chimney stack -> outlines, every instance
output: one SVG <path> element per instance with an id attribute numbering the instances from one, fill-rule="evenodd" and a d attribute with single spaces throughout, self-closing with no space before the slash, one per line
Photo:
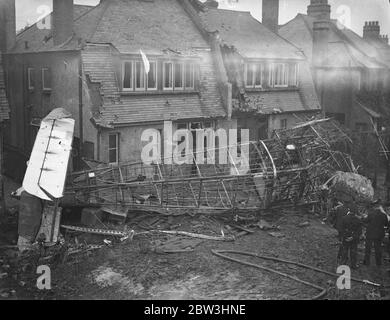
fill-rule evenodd
<path id="1" fill-rule="evenodd" d="M 380 40 L 380 26 L 378 21 L 366 21 L 364 26 L 363 29 L 363 38 L 365 39 Z"/>
<path id="2" fill-rule="evenodd" d="M 330 27 L 329 24 L 329 20 L 320 20 L 314 21 L 313 28 L 313 47 L 312 58 L 314 67 L 320 67 L 328 65 L 328 51 L 329 31 Z"/>
<path id="3" fill-rule="evenodd" d="M 5 52 L 10 50 L 15 45 L 16 39 L 16 28 L 15 5 L 15 0 L 0 0 L 0 52 Z"/>
<path id="4" fill-rule="evenodd" d="M 273 32 L 278 33 L 279 25 L 279 0 L 262 0 L 262 24 Z"/>
<path id="5" fill-rule="evenodd" d="M 73 0 L 53 0 L 53 12 L 52 17 L 53 37 L 54 45 L 59 45 L 65 43 L 73 34 L 74 15 L 73 14 Z"/>
<path id="6" fill-rule="evenodd" d="M 319 20 L 330 20 L 331 8 L 332 7 L 328 4 L 328 0 L 311 0 L 309 5 L 307 9 L 307 15 L 315 18 Z"/>
<path id="7" fill-rule="evenodd" d="M 389 40 L 388 35 L 382 35 L 381 38 L 381 40 L 383 43 L 388 45 L 389 44 Z"/>

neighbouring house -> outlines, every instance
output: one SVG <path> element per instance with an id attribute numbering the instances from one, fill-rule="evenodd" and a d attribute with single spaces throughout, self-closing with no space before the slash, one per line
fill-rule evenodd
<path id="1" fill-rule="evenodd" d="M 337 21 L 331 18 L 331 7 L 326 0 L 311 0 L 306 14 L 299 14 L 293 19 L 279 28 L 279 34 L 290 41 L 303 50 L 311 65 L 313 77 L 315 82 L 319 99 L 326 115 L 333 117 L 352 130 L 367 132 L 378 126 L 384 118 L 389 118 L 390 96 L 390 47 L 388 43 L 388 37 L 380 34 L 380 26 L 378 21 L 366 22 L 363 28 L 363 38 Z"/>
<path id="2" fill-rule="evenodd" d="M 218 2 L 209 0 L 202 4 L 196 0 L 191 1 L 196 10 L 203 28 L 217 40 L 220 48 L 228 80 L 232 85 L 232 117 L 237 119 L 237 127 L 250 129 L 250 140 L 267 139 L 275 129 L 282 129 L 289 128 L 312 117 L 322 111 L 318 100 L 308 62 L 302 51 L 277 34 L 279 5 L 277 1 L 263 0 L 263 25 L 248 12 L 218 9 Z"/>
<path id="3" fill-rule="evenodd" d="M 3 171 L 4 156 L 3 149 L 4 126 L 9 119 L 9 106 L 7 94 L 6 89 L 6 74 L 4 70 L 3 63 L 3 59 L 2 54 L 6 53 L 7 49 L 13 46 L 15 42 L 15 31 L 16 27 L 15 23 L 15 19 L 12 19 L 12 15 L 8 16 L 4 13 L 8 11 L 15 12 L 14 7 L 14 1 L 5 0 L 0 3 L 0 176 L 2 175 Z"/>
<path id="4" fill-rule="evenodd" d="M 9 153 L 8 171 L 19 176 L 24 173 L 16 171 L 29 157 L 41 119 L 56 107 L 62 107 L 71 112 L 76 124 L 73 146 L 73 169 L 81 168 L 80 157 L 111 164 L 141 161 L 142 142 L 141 137 L 143 130 L 151 128 L 163 131 L 164 123 L 172 123 L 173 129 L 236 128 L 236 121 L 230 119 L 231 98 L 228 84 L 221 82 L 211 46 L 202 32 L 186 12 L 182 0 L 102 0 L 96 7 L 75 5 L 72 0 L 53 0 L 53 13 L 17 35 L 15 44 L 3 56 L 9 83 L 8 94 L 11 107 L 10 123 L 6 133 L 6 146 Z M 141 49 L 150 63 L 150 72 L 146 74 Z"/>

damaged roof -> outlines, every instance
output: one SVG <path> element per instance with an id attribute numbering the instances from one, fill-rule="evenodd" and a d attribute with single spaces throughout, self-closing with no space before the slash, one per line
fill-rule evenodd
<path id="1" fill-rule="evenodd" d="M 329 45 L 329 58 L 330 66 L 335 67 L 348 67 L 385 68 L 390 65 L 390 60 L 386 61 L 385 57 L 390 55 L 390 46 L 378 43 L 374 45 L 374 42 L 364 39 L 353 31 L 340 24 L 337 20 L 330 20 Z M 307 57 L 311 60 L 312 56 L 313 38 L 313 25 L 316 18 L 303 14 L 299 13 L 295 18 L 279 28 L 280 35 L 300 46 Z"/>
<path id="2" fill-rule="evenodd" d="M 247 58 L 272 59 L 304 59 L 303 55 L 298 48 L 264 26 L 248 12 L 236 11 L 212 8 L 207 8 L 199 14 L 208 32 L 214 32 L 218 31 L 223 44 L 234 47 L 242 57 Z"/>
<path id="3" fill-rule="evenodd" d="M 0 52 L 0 122 L 2 122 L 9 119 L 9 111 L 10 113 L 9 105 L 6 93 L 5 82 L 5 73 L 2 64 L 2 56 Z"/>

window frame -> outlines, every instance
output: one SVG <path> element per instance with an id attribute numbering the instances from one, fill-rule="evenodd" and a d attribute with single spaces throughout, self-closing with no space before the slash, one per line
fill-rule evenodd
<path id="1" fill-rule="evenodd" d="M 263 87 L 264 75 L 263 77 L 264 69 L 264 64 L 261 62 L 246 62 L 244 65 L 245 86 L 246 88 L 253 89 L 262 89 Z M 248 70 L 251 66 L 252 68 L 252 84 L 248 86 Z M 258 66 L 260 66 L 260 85 L 256 85 L 257 67 Z"/>
<path id="2" fill-rule="evenodd" d="M 195 90 L 195 63 L 192 61 L 185 61 L 184 64 L 184 78 L 183 76 L 184 84 L 184 90 Z M 190 79 L 192 83 L 192 86 L 187 86 L 187 66 L 190 66 L 190 74 L 192 74 L 192 78 Z"/>
<path id="3" fill-rule="evenodd" d="M 44 67 L 41 69 L 41 73 L 42 89 L 44 91 L 50 91 L 52 90 L 51 77 L 51 69 L 48 67 Z M 45 84 L 45 71 L 49 72 L 50 80 L 50 87 L 46 87 Z"/>
<path id="4" fill-rule="evenodd" d="M 299 87 L 299 63 L 295 63 L 291 64 L 289 69 L 292 69 L 292 72 L 288 74 L 289 78 L 289 82 L 288 85 L 292 87 Z M 293 77 L 294 75 L 294 79 Z"/>
<path id="5" fill-rule="evenodd" d="M 157 60 L 151 60 L 149 61 L 150 65 L 150 67 L 153 63 L 155 66 L 155 87 L 149 87 L 149 74 L 152 70 L 152 68 L 150 68 L 149 72 L 147 75 L 145 71 L 146 77 L 146 91 L 157 91 L 158 89 L 158 64 Z"/>
<path id="6" fill-rule="evenodd" d="M 288 125 L 288 120 L 287 118 L 284 118 L 280 119 L 280 129 L 282 130 L 286 130 Z"/>
<path id="7" fill-rule="evenodd" d="M 134 78 L 134 91 L 140 92 L 145 91 L 146 91 L 147 83 L 146 79 L 147 75 L 145 71 L 145 67 L 143 61 L 141 60 L 134 60 L 134 72 L 133 70 Z M 137 88 L 137 72 L 136 67 L 137 69 L 137 63 L 139 63 L 140 69 L 140 75 L 141 79 L 140 79 L 140 85 L 143 82 L 143 86 L 144 87 Z M 144 81 L 141 81 L 142 79 L 141 75 L 143 75 L 143 80 Z"/>
<path id="8" fill-rule="evenodd" d="M 183 61 L 178 61 L 173 63 L 173 90 L 176 91 L 183 91 L 185 87 L 185 74 L 184 70 L 185 64 Z M 181 85 L 180 87 L 176 87 L 176 66 L 179 65 L 181 66 Z"/>
<path id="9" fill-rule="evenodd" d="M 289 74 L 288 70 L 289 64 L 285 62 L 273 62 L 270 64 L 269 77 L 269 83 L 270 87 L 275 88 L 288 88 L 289 84 Z M 283 66 L 283 73 L 284 83 L 287 83 L 285 84 L 276 84 L 276 72 L 278 64 Z"/>
<path id="10" fill-rule="evenodd" d="M 173 91 L 174 89 L 174 62 L 172 61 L 163 61 L 163 80 L 162 87 L 164 91 Z M 171 66 L 170 70 L 171 78 L 171 85 L 170 87 L 166 87 L 166 65 L 167 65 L 170 64 Z"/>
<path id="11" fill-rule="evenodd" d="M 134 91 L 135 86 L 134 83 L 134 60 L 123 60 L 122 63 L 122 90 L 128 92 Z M 125 67 L 126 63 L 131 63 L 131 67 L 130 84 L 130 88 L 126 88 L 124 87 L 125 77 Z"/>
<path id="12" fill-rule="evenodd" d="M 118 164 L 120 160 L 119 161 L 120 152 L 119 154 L 120 142 L 120 134 L 117 132 L 113 132 L 115 133 L 109 133 L 108 136 L 108 149 L 107 147 L 108 153 L 108 163 L 111 165 L 116 165 Z M 110 145 L 110 138 L 111 136 L 115 136 L 116 138 L 116 146 L 115 148 L 111 148 Z M 116 150 L 116 162 L 111 162 L 110 155 L 110 151 L 113 151 L 111 150 Z"/>
<path id="13" fill-rule="evenodd" d="M 35 68 L 31 67 L 28 67 L 27 70 L 27 82 L 28 90 L 32 91 L 35 90 L 35 81 L 34 76 Z"/>

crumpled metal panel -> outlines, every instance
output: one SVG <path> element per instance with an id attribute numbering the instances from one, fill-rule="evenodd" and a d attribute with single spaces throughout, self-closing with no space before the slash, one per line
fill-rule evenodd
<path id="1" fill-rule="evenodd" d="M 72 144 L 75 120 L 68 117 L 71 115 L 62 109 L 55 109 L 43 120 L 36 138 L 24 179 L 23 184 L 24 189 L 29 193 L 45 200 L 52 200 L 62 198 L 63 194 L 66 176 Z"/>

